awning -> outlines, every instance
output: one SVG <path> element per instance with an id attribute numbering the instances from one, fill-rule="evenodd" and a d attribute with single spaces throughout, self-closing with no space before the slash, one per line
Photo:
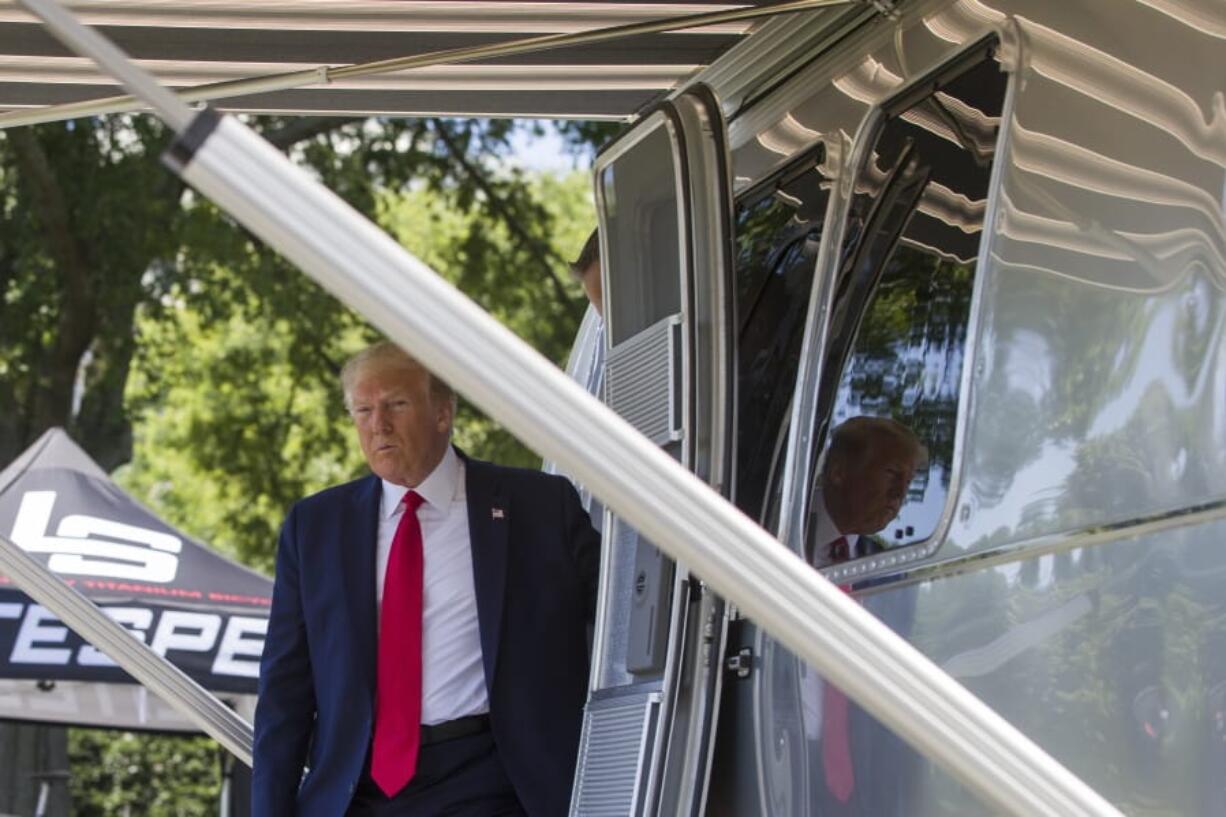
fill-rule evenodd
<path id="1" fill-rule="evenodd" d="M 293 87 L 259 91 L 212 104 L 224 110 L 269 113 L 516 116 L 521 117 L 625 118 L 717 58 L 743 37 L 755 23 L 749 20 L 507 56 L 482 58 L 470 63 L 350 77 L 327 77 L 326 69 L 468 47 L 491 45 L 541 35 L 584 31 L 769 3 L 661 2 L 561 2 L 394 0 L 78 0 L 66 3 L 82 21 L 98 28 L 164 84 L 175 89 L 303 71 Z M 89 60 L 72 54 L 29 14 L 12 2 L 0 3 L 0 112 L 113 97 L 124 92 Z"/>

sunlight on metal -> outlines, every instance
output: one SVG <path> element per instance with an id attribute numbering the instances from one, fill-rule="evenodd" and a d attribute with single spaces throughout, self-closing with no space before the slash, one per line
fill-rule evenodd
<path id="1" fill-rule="evenodd" d="M 484 59 L 545 51 L 564 47 L 615 40 L 638 35 L 708 27 L 805 10 L 859 3 L 864 0 L 787 0 L 766 5 L 731 9 L 574 32 L 536 36 L 504 43 L 453 49 L 406 57 L 345 66 L 320 66 L 309 72 L 283 73 L 198 87 L 178 94 L 186 102 L 207 101 L 272 90 L 283 90 L 332 83 L 338 80 L 434 66 L 451 65 Z M 135 111 L 143 107 L 133 94 L 88 101 L 15 111 L 0 115 L 0 129 L 88 116 Z"/>
<path id="2" fill-rule="evenodd" d="M 1140 68 L 1066 35 L 1023 18 L 1016 18 L 1022 26 L 1029 44 L 1029 61 L 1032 68 L 1043 76 L 1167 132 L 1197 156 L 1226 168 L 1226 94 L 1216 94 L 1211 111 L 1205 111 L 1182 90 Z M 1002 27 L 1009 17 L 977 0 L 961 0 L 957 4 L 925 19 L 923 25 L 935 35 L 950 42 L 960 42 L 986 25 Z M 1219 6 L 1211 12 L 1207 7 L 1200 14 L 1214 26 L 1213 32 L 1226 29 L 1226 22 Z M 1168 13 L 1174 9 L 1174 3 L 1154 1 Z M 1200 16 L 1186 18 L 1197 21 Z"/>
<path id="3" fill-rule="evenodd" d="M 893 93 L 905 83 L 903 78 L 891 72 L 875 57 L 870 56 L 843 75 L 833 80 L 833 85 L 850 98 L 868 105 L 876 105 Z M 991 117 L 942 91 L 935 94 L 950 115 L 956 118 L 959 124 L 982 144 L 990 144 L 995 138 L 995 130 L 1000 124 L 1000 117 Z M 949 126 L 926 107 L 910 108 L 901 115 L 902 119 L 926 130 L 958 147 L 963 147 L 962 141 Z"/>
<path id="4" fill-rule="evenodd" d="M 937 182 L 929 182 L 925 187 L 918 207 L 919 211 L 967 234 L 979 233 L 983 228 L 983 221 L 986 211 L 987 203 L 986 199 L 972 201 L 965 195 Z"/>
<path id="5" fill-rule="evenodd" d="M 751 100 L 766 89 L 757 81 L 765 71 L 782 77 L 808 62 L 809 56 L 822 52 L 862 25 L 871 21 L 880 12 L 868 2 L 851 7 L 832 7 L 808 13 L 776 17 L 755 26 L 751 36 L 745 37 L 709 65 L 695 74 L 691 81 L 720 89 L 719 102 L 726 115 L 741 118 L 753 107 Z M 679 88 L 672 91 L 675 96 L 683 91 Z"/>
<path id="6" fill-rule="evenodd" d="M 987 199 L 972 201 L 965 195 L 937 182 L 930 181 L 924 186 L 917 210 L 963 232 L 969 234 L 981 231 L 987 208 Z M 857 194 L 876 196 L 888 178 L 887 172 L 879 166 L 879 155 L 874 151 L 871 161 L 857 178 L 854 189 Z"/>
<path id="7" fill-rule="evenodd" d="M 1202 250 L 1219 261 L 1226 257 L 1226 226 L 1222 225 L 1220 203 L 1200 186 L 1092 152 L 1085 148 L 1014 125 L 1012 131 L 1014 165 L 1031 173 L 1087 190 L 1128 200 L 1183 207 L 1198 211 L 1209 228 L 1183 231 L 1203 235 Z M 1226 161 L 1226 139 L 1215 139 L 1209 134 L 1226 129 L 1226 107 L 1205 128 L 1194 102 L 1182 91 L 1094 49 L 1090 49 L 1065 36 L 1028 22 L 1038 43 L 1046 43 L 1046 50 L 1036 47 L 1032 61 L 1036 70 L 1059 76 L 1062 83 L 1102 102 L 1125 96 L 1122 92 L 1108 91 L 1110 77 L 1129 71 L 1140 87 L 1151 89 L 1155 104 L 1147 111 L 1153 118 L 1146 121 L 1172 134 L 1197 155 L 1220 164 Z M 866 104 L 876 104 L 900 88 L 903 80 L 871 56 L 832 82 L 846 96 Z M 968 231 L 968 225 L 958 213 L 978 217 L 948 195 L 926 189 L 921 210 L 951 225 Z M 986 141 L 1000 120 L 948 99 L 947 107 L 965 126 Z M 904 113 L 902 118 L 954 144 L 960 143 L 945 124 L 922 109 Z M 1169 239 L 1144 236 L 1139 241 L 1130 236 L 1126 242 L 1139 247 L 1157 244 L 1169 253 Z M 885 177 L 875 166 L 876 173 L 857 181 L 856 192 L 875 193 L 872 183 Z M 1097 248 L 1092 253 L 1136 261 L 1137 253 Z M 951 19 L 952 12 L 926 19 L 925 25 L 935 32 Z M 789 152 L 795 148 L 785 141 L 777 148 L 760 134 L 757 140 L 769 149 Z M 1079 69 L 1070 64 L 1057 69 L 1058 59 L 1071 57 L 1085 61 Z M 985 8 L 975 0 L 964 0 L 957 8 Z M 972 35 L 968 27 L 958 28 L 958 38 Z M 1139 91 L 1128 102 L 1135 110 Z M 1110 65 L 1110 71 L 1096 70 L 1093 66 Z M 1064 239 L 1052 236 L 1056 244 Z"/>
<path id="8" fill-rule="evenodd" d="M 772 131 L 768 131 L 758 135 L 757 140 L 766 149 L 784 156 L 790 155 L 794 152 L 814 143 L 823 135 L 819 132 L 804 126 L 789 114 Z"/>
<path id="9" fill-rule="evenodd" d="M 1139 0 L 1144 4 L 1200 32 L 1221 39 L 1226 39 L 1226 6 L 1212 0 L 1202 0 L 1198 3 L 1183 0 Z"/>
<path id="10" fill-rule="evenodd" d="M 931 245 L 904 236 L 899 239 L 899 243 L 929 255 L 935 256 L 946 262 L 967 265 L 975 262 L 975 257 L 964 258 Z M 866 572 L 875 568 L 876 564 L 870 560 L 867 564 Z M 882 561 L 882 563 L 891 566 L 895 563 Z"/>
<path id="11" fill-rule="evenodd" d="M 1216 0 L 1137 0 L 1141 3 L 1201 33 L 1226 40 L 1226 6 Z M 1005 17 L 1003 13 L 989 8 L 977 0 L 966 0 L 961 6 L 960 10 L 971 15 L 980 23 L 1000 24 Z M 938 36 L 949 30 L 945 27 L 945 11 L 941 10 L 924 22 Z"/>
<path id="12" fill-rule="evenodd" d="M 1032 39 L 1031 64 L 1036 72 L 1166 131 L 1196 155 L 1226 168 L 1226 100 L 1220 92 L 1214 97 L 1214 110 L 1207 112 L 1183 90 L 1135 66 L 1059 32 L 1027 21 L 1026 32 Z"/>
<path id="13" fill-rule="evenodd" d="M 1220 260 L 1226 250 L 1226 228 L 1220 203 L 1201 186 L 1133 164 L 1129 164 L 1051 135 L 1029 130 L 1016 123 L 1011 129 L 1014 165 L 1027 172 L 1086 190 L 1122 199 L 1193 210 L 1201 217 L 1202 222 L 1215 228 L 1205 234 L 1207 246 L 1215 248 Z M 1221 265 L 1226 269 L 1226 258 Z"/>
<path id="14" fill-rule="evenodd" d="M 1058 249 L 1106 260 L 1140 264 L 1139 251 L 1130 251 L 1133 247 L 1160 261 L 1194 250 L 1217 261 L 1217 266 L 1210 266 L 1210 280 L 1220 289 L 1226 290 L 1226 283 L 1219 272 L 1226 261 L 1202 229 L 1187 227 L 1156 233 L 1127 233 L 1119 231 L 1109 232 L 1102 228 L 1041 216 L 1018 209 L 1009 197 L 1002 196 L 1001 216 L 996 229 L 998 234 L 1019 243 L 1028 243 L 1047 250 Z M 1150 295 L 1170 290 L 1179 284 L 1188 272 L 1173 276 L 1166 267 L 1160 265 L 1154 278 L 1160 283 L 1152 287 L 1141 287 L 1112 284 L 1063 271 L 1044 268 L 1040 270 L 1055 277 L 1110 291 Z M 1117 236 L 1122 241 L 1110 242 L 1108 236 Z"/>
<path id="15" fill-rule="evenodd" d="M 0 534 L 0 571 L 10 577 L 19 588 L 36 602 L 52 612 L 65 624 L 117 663 L 138 681 L 186 717 L 244 763 L 251 764 L 252 727 L 223 703 L 125 628 L 106 615 L 93 603 L 6 537 Z"/>
<path id="16" fill-rule="evenodd" d="M 874 104 L 903 85 L 904 79 L 888 69 L 874 56 L 870 55 L 843 75 L 833 80 L 833 85 L 851 99 L 870 105 Z"/>

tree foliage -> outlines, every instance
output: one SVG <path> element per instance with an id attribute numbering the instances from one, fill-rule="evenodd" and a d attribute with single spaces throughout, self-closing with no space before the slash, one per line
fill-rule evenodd
<path id="1" fill-rule="evenodd" d="M 221 777 L 221 763 L 216 745 L 208 738 L 190 738 L 162 735 L 145 735 L 81 729 L 73 731 L 70 742 L 72 764 L 75 817 L 208 817 L 216 813 Z"/>
<path id="2" fill-rule="evenodd" d="M 290 265 L 180 183 L 157 160 L 170 138 L 162 124 L 141 115 L 8 130 L 0 140 L 0 178 L 4 195 L 0 209 L 0 396 L 9 410 L 0 415 L 0 459 L 7 461 L 51 425 L 63 425 L 108 470 L 131 456 L 131 422 L 124 403 L 128 374 L 140 344 L 137 321 L 156 320 L 170 307 L 192 306 L 207 324 L 234 316 L 276 317 L 315 330 L 288 351 L 290 363 L 301 374 L 336 362 L 327 340 L 343 333 L 353 319 Z M 521 262 L 532 261 L 551 284 L 560 311 L 578 315 L 578 295 L 567 287 L 550 209 L 534 197 L 528 180 L 504 161 L 514 123 L 476 120 L 365 120 L 260 118 L 251 124 L 360 211 L 374 216 L 386 191 L 427 189 L 483 227 L 466 238 L 463 262 L 474 266 L 461 277 L 479 276 L 478 266 L 509 247 Z M 493 233 L 506 234 L 509 242 L 495 242 Z"/>

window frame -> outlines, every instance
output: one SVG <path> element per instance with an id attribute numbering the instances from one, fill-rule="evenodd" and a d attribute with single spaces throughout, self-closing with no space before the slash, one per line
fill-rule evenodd
<path id="1" fill-rule="evenodd" d="M 906 578 L 903 568 L 932 560 L 946 539 L 960 493 L 967 429 L 973 414 L 972 380 L 982 364 L 978 357 L 981 335 L 983 295 L 999 208 L 1002 177 L 1008 168 L 1009 134 L 1017 91 L 1017 70 L 1000 57 L 1001 37 L 994 33 L 970 43 L 872 107 L 861 122 L 844 162 L 839 165 L 836 192 L 829 204 L 827 231 L 821 255 L 793 403 L 795 407 L 785 470 L 785 492 L 780 513 L 780 538 L 792 551 L 803 555 L 807 521 L 817 467 L 829 430 L 830 416 L 818 416 L 819 390 L 829 372 L 835 299 L 840 287 L 841 255 L 854 195 L 854 185 L 866 158 L 887 122 L 986 59 L 995 58 L 1007 77 L 989 182 L 987 200 L 969 308 L 947 495 L 933 532 L 920 542 L 820 568 L 820 572 L 833 582 L 847 584 L 874 577 L 874 586 Z M 880 282 L 879 277 L 861 304 L 854 324 L 861 323 L 864 307 L 870 304 Z M 842 355 L 835 363 L 841 372 L 845 362 Z"/>
<path id="2" fill-rule="evenodd" d="M 732 474 L 732 500 L 740 507 L 740 465 L 742 453 L 739 449 L 740 396 L 745 384 L 740 381 L 740 340 L 747 326 L 736 292 L 738 270 L 735 261 L 737 237 L 735 227 L 736 215 L 741 208 L 749 208 L 770 197 L 808 172 L 819 171 L 829 164 L 832 148 L 825 140 L 818 140 L 797 153 L 772 173 L 733 197 L 733 224 L 728 233 L 734 248 L 733 277 L 729 290 L 733 314 L 731 326 L 735 334 L 736 399 L 737 415 L 731 432 L 735 459 Z M 756 521 L 775 534 L 782 518 L 781 512 L 782 498 L 776 507 L 771 493 L 781 484 L 786 485 L 787 476 L 785 472 L 794 408 L 794 395 L 789 397 L 781 422 L 770 439 L 772 451 L 761 503 Z M 822 264 L 819 250 L 809 288 L 809 303 L 805 310 L 800 328 L 801 342 L 793 389 L 803 376 L 804 352 L 812 306 L 813 292 L 817 291 Z M 831 204 L 836 195 L 837 178 L 824 176 L 823 183 L 830 185 L 822 219 L 822 248 L 830 221 Z M 765 277 L 752 300 L 755 310 L 765 288 Z"/>
<path id="3" fill-rule="evenodd" d="M 682 278 L 678 310 L 683 314 L 689 309 L 690 295 L 686 283 L 693 273 L 689 247 L 691 237 L 689 226 L 692 208 L 689 190 L 688 158 L 681 125 L 676 116 L 668 107 L 660 106 L 646 115 L 599 153 L 593 165 L 594 197 L 601 221 L 599 236 L 600 257 L 607 260 L 602 265 L 602 290 L 608 303 L 612 293 L 609 272 L 611 268 L 608 230 L 604 223 L 604 213 L 608 207 L 606 188 L 602 176 L 616 162 L 658 131 L 663 131 L 672 147 L 673 183 L 677 214 L 679 264 Z M 638 332 L 626 336 L 615 344 L 612 339 L 619 332 L 612 309 L 606 307 L 604 316 L 606 353 L 613 347 L 635 336 Z"/>

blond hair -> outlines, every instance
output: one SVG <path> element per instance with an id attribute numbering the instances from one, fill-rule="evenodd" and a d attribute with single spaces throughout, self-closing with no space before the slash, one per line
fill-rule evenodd
<path id="1" fill-rule="evenodd" d="M 834 463 L 844 463 L 862 459 L 878 444 L 885 439 L 897 442 L 910 452 L 917 468 L 926 461 L 928 454 L 927 449 L 910 427 L 891 418 L 875 417 L 864 415 L 848 419 L 833 430 L 821 470 L 821 477 L 825 477 Z"/>
<path id="2" fill-rule="evenodd" d="M 354 354 L 343 365 L 340 374 L 340 380 L 346 408 L 349 408 L 352 389 L 362 372 L 381 369 L 404 368 L 419 368 L 428 375 L 431 395 L 435 400 L 451 402 L 454 408 L 457 397 L 451 386 L 424 367 L 418 360 L 390 341 L 380 341 Z"/>

